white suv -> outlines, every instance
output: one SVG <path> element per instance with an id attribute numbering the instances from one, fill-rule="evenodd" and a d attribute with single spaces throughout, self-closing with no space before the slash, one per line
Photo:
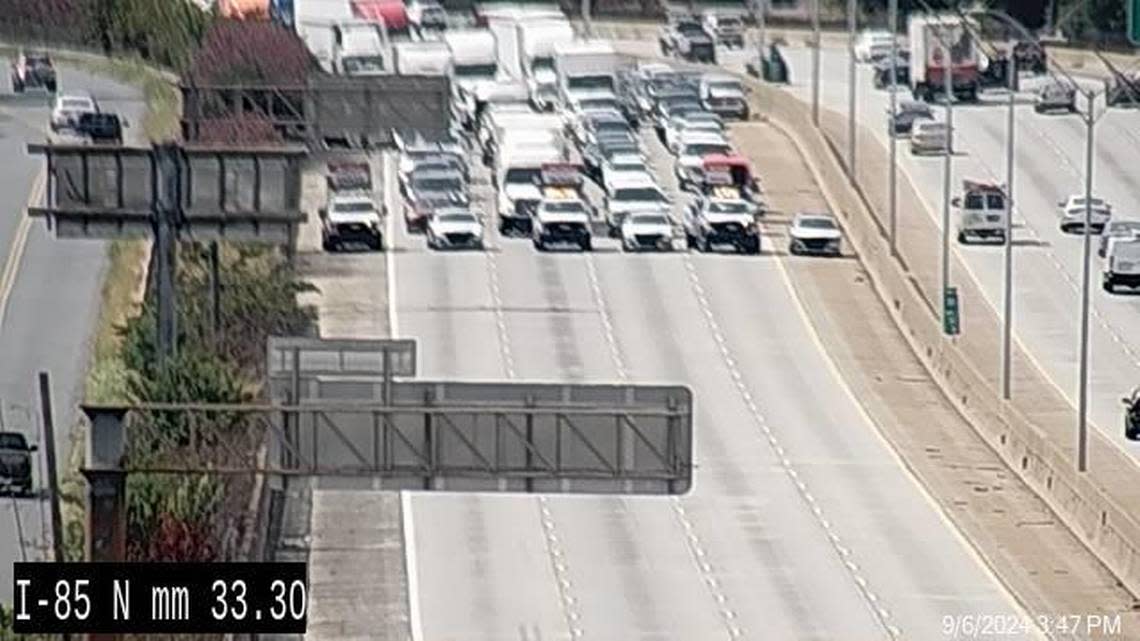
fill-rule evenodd
<path id="1" fill-rule="evenodd" d="M 1086 201 L 1084 195 L 1072 195 L 1065 200 L 1058 202 L 1059 212 L 1059 226 L 1061 231 L 1067 233 L 1084 232 L 1086 209 Z M 1091 206 L 1089 211 L 1090 233 L 1097 234 L 1101 233 L 1110 220 L 1112 209 L 1111 205 L 1101 198 L 1093 197 L 1090 201 Z"/>

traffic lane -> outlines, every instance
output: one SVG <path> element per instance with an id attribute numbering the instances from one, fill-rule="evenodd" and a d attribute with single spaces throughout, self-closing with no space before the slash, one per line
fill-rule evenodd
<path id="1" fill-rule="evenodd" d="M 41 446 L 36 463 L 36 479 L 42 479 L 43 450 L 36 415 L 38 405 L 36 376 L 39 371 L 48 371 L 52 377 L 56 448 L 61 474 L 70 459 L 72 430 L 80 419 L 78 406 L 82 398 L 92 330 L 99 311 L 99 294 L 107 261 L 105 241 L 56 241 L 41 221 L 21 221 L 35 179 L 44 159 L 26 154 L 26 143 L 45 140 L 50 110 L 46 100 L 18 100 L 7 94 L 0 122 L 0 152 L 7 152 L 8 163 L 0 180 L 0 213 L 0 244 L 7 260 L 12 255 L 15 272 L 0 335 L 0 400 L 31 417 L 15 425 Z M 60 88 L 88 90 L 107 106 L 121 111 L 133 122 L 140 122 L 145 104 L 136 88 L 64 67 L 60 69 Z M 0 524 L 0 602 L 12 601 L 11 563 L 21 558 L 13 512 L 6 510 Z M 22 499 L 20 511 L 30 554 L 38 554 L 50 544 L 41 525 L 44 507 L 36 500 Z M 6 425 L 11 415 L 5 411 Z"/>
<path id="2" fill-rule="evenodd" d="M 1077 373 L 1079 318 L 1073 311 L 1079 308 L 1079 259 L 1072 272 L 1064 266 L 1062 256 L 1080 251 L 1080 239 L 1063 236 L 1048 212 L 1055 212 L 1057 184 L 1071 184 L 1056 168 L 1019 148 L 1015 189 L 1015 240 L 1021 242 L 1015 263 L 1014 277 L 1015 333 L 1028 352 L 1068 399 L 1074 403 Z M 1128 311 L 1133 299 L 1094 292 L 1091 350 L 1095 355 L 1090 374 L 1090 418 L 1108 437 L 1122 447 L 1127 443 L 1118 429 L 1122 381 L 1135 380 L 1140 374 L 1136 348 L 1129 344 L 1129 337 L 1140 335 L 1135 316 Z M 955 110 L 958 155 L 952 165 L 952 189 L 957 195 L 961 178 L 990 179 L 1003 183 L 1004 169 L 999 171 L 992 165 L 1004 156 L 1004 149 L 980 149 L 975 146 L 985 137 L 977 123 L 986 116 L 1000 121 L 1002 109 L 973 107 Z M 927 205 L 926 209 L 936 226 L 940 226 L 943 162 L 941 158 L 914 158 L 903 144 L 899 164 L 918 187 Z M 992 306 L 999 310 L 1002 293 L 1002 253 L 1000 247 L 957 247 L 956 251 L 962 256 Z M 822 105 L 843 113 L 846 108 L 845 59 L 841 53 L 824 51 L 824 68 Z M 875 114 L 885 113 L 889 93 L 871 90 L 860 93 L 866 105 L 856 116 L 886 146 L 887 136 Z M 1050 121 L 1044 116 L 1019 124 L 1019 136 L 1023 141 Z M 788 59 L 806 66 L 809 51 L 791 51 Z M 791 90 L 806 101 L 811 95 L 799 85 Z M 1117 314 L 1112 307 L 1126 308 Z"/>
<path id="3" fill-rule="evenodd" d="M 805 324 L 795 317 L 797 303 L 777 269 L 752 269 L 736 261 L 695 259 L 700 279 L 732 355 L 784 452 L 850 553 L 850 557 L 891 615 L 890 620 L 910 638 L 936 638 L 943 616 L 985 612 L 1016 614 L 1007 596 L 927 499 L 875 431 L 876 427 L 862 414 L 833 372 Z"/>
<path id="4" fill-rule="evenodd" d="M 569 638 L 568 626 L 541 522 L 539 500 L 534 497 L 469 494 L 457 495 L 426 493 L 412 495 L 419 588 L 418 597 L 422 614 L 424 639 L 464 639 L 490 641 L 525 638 L 542 639 Z"/>
<path id="5" fill-rule="evenodd" d="M 750 261 L 746 257 L 692 254 L 690 258 L 710 308 L 749 390 L 762 400 L 760 412 L 774 431 L 800 477 L 812 488 L 812 495 L 819 502 L 853 554 L 858 554 L 866 577 L 887 604 L 902 611 L 893 614 L 891 622 L 919 638 L 938 635 L 942 615 L 980 611 L 1012 611 L 1005 596 L 955 536 L 951 526 L 942 519 L 878 437 L 874 426 L 861 414 L 832 373 L 809 328 L 794 311 L 797 303 L 778 267 L 770 260 Z M 755 158 L 766 143 L 757 135 L 756 124 L 731 126 L 730 136 L 737 148 Z M 769 235 L 764 250 L 782 252 L 785 245 Z M 948 594 L 947 600 L 929 601 L 911 595 Z M 799 156 L 790 146 L 780 155 L 786 164 Z"/>
<path id="6" fill-rule="evenodd" d="M 537 500 L 532 497 L 434 493 L 412 494 L 410 518 L 416 523 L 415 540 L 404 543 L 415 547 L 417 589 L 425 639 L 463 638 L 493 641 L 518 637 L 520 629 L 542 629 L 545 638 L 565 637 L 567 629 L 539 522 Z M 401 208 L 394 207 L 394 234 L 391 239 L 396 287 L 393 301 L 400 335 L 417 338 L 421 378 L 473 380 L 498 380 L 507 376 L 493 295 L 490 261 L 499 250 L 498 238 L 488 237 L 488 251 L 435 252 L 427 249 L 423 234 L 409 234 L 404 227 Z"/>
<path id="7" fill-rule="evenodd" d="M 666 497 L 624 499 L 606 496 L 551 496 L 546 500 L 550 526 L 558 542 L 564 577 L 585 637 L 618 639 L 632 634 L 648 638 L 711 638 L 724 635 L 724 627 L 709 600 L 689 598 L 702 582 Z M 615 256 L 615 250 L 593 253 L 536 253 L 522 240 L 498 257 L 503 281 L 503 306 L 507 311 L 507 325 L 517 374 L 521 379 L 603 383 L 622 381 L 621 371 L 610 347 L 606 324 L 597 303 L 592 274 L 594 256 Z M 599 243 L 614 249 L 615 240 Z M 653 259 L 649 255 L 630 258 Z"/>
<path id="8" fill-rule="evenodd" d="M 831 546 L 827 531 L 814 518 L 810 506 L 803 500 L 748 404 L 760 402 L 751 390 L 744 397 L 721 352 L 722 333 L 709 327 L 704 304 L 694 291 L 687 257 L 596 255 L 598 277 L 619 348 L 633 381 L 678 382 L 691 386 L 695 401 L 695 488 L 680 500 L 683 520 L 679 517 L 671 531 L 690 541 L 705 587 L 697 590 L 687 607 L 695 607 L 707 597 L 731 614 L 731 623 L 746 631 L 780 639 L 882 638 L 887 635 Z M 763 259 L 728 255 L 693 258 L 739 263 L 738 279 L 751 279 L 763 266 Z M 797 397 L 809 403 L 819 402 L 800 391 Z"/>
<path id="9" fill-rule="evenodd" d="M 688 553 L 693 565 L 685 571 L 673 566 L 677 576 L 661 577 L 656 571 L 647 591 L 641 565 L 658 568 L 682 554 L 664 542 L 642 543 L 637 556 L 623 555 L 643 563 L 626 563 L 619 578 L 628 598 L 622 608 L 633 616 L 614 628 L 610 636 L 628 634 L 628 624 L 647 634 L 662 633 L 663 624 L 676 626 L 677 638 L 707 638 L 735 628 L 783 631 L 777 638 L 826 638 L 861 629 L 859 613 L 870 615 L 865 603 L 850 599 L 850 579 L 831 573 L 839 563 L 822 552 L 828 540 L 795 499 L 794 491 L 770 450 L 766 450 L 745 430 L 725 435 L 709 427 L 750 425 L 751 418 L 740 398 L 731 397 L 730 373 L 715 359 L 716 348 L 690 291 L 683 254 L 619 255 L 597 251 L 587 259 L 587 269 L 571 269 L 567 277 L 581 292 L 585 275 L 596 273 L 598 309 L 608 322 L 603 322 L 616 370 L 632 334 L 659 350 L 668 349 L 663 333 L 671 342 L 684 335 L 698 350 L 691 365 L 670 368 L 654 367 L 633 373 L 633 379 L 645 382 L 678 382 L 693 385 L 697 400 L 697 501 L 687 501 L 671 520 L 661 512 L 666 506 L 649 499 L 626 501 L 617 506 L 607 504 L 605 527 L 585 540 L 604 540 L 619 548 L 627 543 L 622 531 L 627 521 L 671 523 L 669 530 L 683 541 L 700 530 Z M 663 189 L 674 199 L 676 214 L 691 197 L 677 189 L 672 158 L 647 127 L 642 136 L 643 149 Z M 840 604 L 841 614 L 830 625 L 813 622 L 811 599 Z M 584 609 L 583 620 L 587 630 L 606 625 L 607 594 L 598 596 L 597 608 Z M 607 268 L 635 286 L 618 297 L 605 296 Z M 677 605 L 675 594 L 685 592 L 685 579 L 705 583 L 707 600 L 697 598 Z M 752 496 L 756 489 L 781 486 L 785 489 L 776 499 L 742 504 L 737 499 Z M 780 527 L 772 526 L 756 536 L 754 518 L 759 514 L 780 514 Z M 624 334 L 613 319 L 631 312 L 644 316 Z M 741 529 L 723 528 L 719 515 L 730 512 L 740 516 Z M 579 351 L 601 352 L 600 341 L 582 334 Z M 806 569 L 803 575 L 820 578 L 819 583 L 790 576 L 792 568 Z M 672 321 L 673 307 L 686 308 L 685 321 Z M 864 638 L 870 638 L 877 623 L 867 616 Z M 719 480 L 715 490 L 707 491 L 706 473 Z M 576 525 L 594 522 L 581 515 L 568 521 Z M 794 548 L 790 541 L 808 541 L 804 547 Z M 664 583 L 667 578 L 679 582 L 676 586 Z M 655 280 L 660 273 L 667 287 Z"/>

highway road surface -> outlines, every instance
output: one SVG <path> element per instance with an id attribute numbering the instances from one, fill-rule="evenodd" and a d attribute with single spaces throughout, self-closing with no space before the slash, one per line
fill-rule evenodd
<path id="1" fill-rule="evenodd" d="M 1014 334 L 1042 370 L 1076 407 L 1082 241 L 1079 234 L 1064 234 L 1058 229 L 1058 202 L 1073 194 L 1083 194 L 1085 127 L 1080 115 L 1044 115 L 1034 113 L 1027 93 L 1016 108 L 1014 302 Z M 1120 398 L 1140 383 L 1140 297 L 1126 293 L 1109 294 L 1100 288 L 1100 261 L 1094 253 L 1099 239 L 1094 236 L 1091 297 L 1090 419 L 1111 439 L 1135 458 L 1138 450 L 1123 437 Z M 1115 216 L 1140 220 L 1140 111 L 1113 109 L 1096 125 L 1093 193 L 1112 203 Z M 994 95 L 980 105 L 966 105 L 954 110 L 955 146 L 952 193 L 959 195 L 963 177 L 1005 183 L 1007 94 Z M 970 274 L 952 274 L 951 281 L 973 276 L 978 282 L 993 308 L 1001 310 L 1003 257 L 1001 246 L 953 246 L 968 266 Z M 941 219 L 943 158 L 937 157 L 911 158 L 904 141 L 899 147 L 900 165 L 925 199 L 926 212 L 939 227 Z M 888 146 L 886 123 L 889 92 L 873 88 L 869 67 L 859 65 L 856 118 Z M 847 51 L 823 48 L 821 106 L 847 115 Z M 811 99 L 810 51 L 802 48 L 784 48 L 794 84 L 788 89 L 807 103 Z M 1042 80 L 1025 78 L 1022 89 L 1027 91 Z M 942 105 L 934 108 L 937 118 L 944 119 Z M 909 99 L 909 92 L 900 86 L 900 99 Z"/>
<path id="2" fill-rule="evenodd" d="M 697 466 L 695 491 L 681 498 L 547 497 L 412 493 L 406 507 L 414 624 L 427 640 L 458 639 L 842 639 L 941 638 L 944 617 L 970 613 L 1017 613 L 1012 600 L 892 454 L 835 373 L 807 323 L 770 243 L 764 256 L 620 253 L 616 241 L 596 238 L 595 253 L 537 253 L 526 239 L 491 236 L 488 251 L 439 253 L 427 251 L 423 237 L 398 229 L 394 241 L 395 335 L 419 338 L 421 376 L 569 381 L 679 382 L 692 386 L 696 401 Z M 671 167 L 662 146 L 645 134 L 660 176 L 671 184 Z"/>
<path id="3" fill-rule="evenodd" d="M 89 341 L 97 315 L 107 247 L 102 241 L 55 241 L 43 221 L 26 219 L 23 211 L 33 196 L 42 196 L 42 182 L 38 177 L 44 161 L 25 152 L 26 143 L 45 140 L 50 106 L 47 94 L 30 92 L 17 97 L 5 86 L 0 97 L 0 155 L 5 159 L 0 178 L 0 344 L 0 402 L 4 428 L 25 432 L 31 442 L 41 443 L 39 402 L 36 378 L 38 371 L 50 371 L 53 385 L 57 451 L 61 466 L 68 460 L 71 428 L 77 421 L 89 351 Z M 37 499 L 0 498 L 0 602 L 11 603 L 12 592 L 11 563 L 26 556 L 30 560 L 41 558 L 48 543 L 48 506 Z M 60 91 L 89 91 L 103 108 L 124 114 L 130 125 L 125 134 L 129 140 L 141 135 L 141 119 L 145 107 L 138 89 L 66 68 L 60 68 Z M 38 488 L 44 487 L 42 446 L 35 467 Z M 23 542 L 17 537 L 16 510 L 23 530 Z"/>

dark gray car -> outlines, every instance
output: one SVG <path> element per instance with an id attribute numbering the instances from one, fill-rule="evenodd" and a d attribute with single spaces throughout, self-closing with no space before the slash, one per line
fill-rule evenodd
<path id="1" fill-rule="evenodd" d="M 36 446 L 28 444 L 23 434 L 16 432 L 0 432 L 0 491 L 9 492 L 16 492 L 22 495 L 31 495 L 33 483 L 32 470 L 32 453 L 36 451 Z"/>

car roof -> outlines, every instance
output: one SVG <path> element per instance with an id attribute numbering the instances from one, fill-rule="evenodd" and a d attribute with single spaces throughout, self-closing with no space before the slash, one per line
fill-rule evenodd
<path id="1" fill-rule="evenodd" d="M 453 178 L 463 180 L 463 174 L 456 170 L 434 170 L 431 169 L 420 172 L 413 172 L 413 180 L 420 179 Z"/>

